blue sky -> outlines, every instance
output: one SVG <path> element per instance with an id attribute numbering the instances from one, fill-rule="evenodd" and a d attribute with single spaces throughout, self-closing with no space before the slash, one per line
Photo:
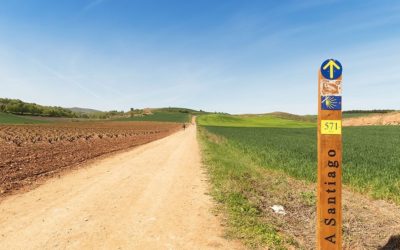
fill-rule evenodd
<path id="1" fill-rule="evenodd" d="M 301 114 L 315 114 L 317 109 L 317 73 L 321 63 L 328 58 L 338 59 L 343 65 L 343 109 L 400 109 L 400 1 L 375 1 L 327 0 L 323 1 L 211 0 L 141 0 L 1 0 L 0 5 L 0 96 L 20 99 L 45 105 L 76 106 L 106 110 L 151 107 L 180 106 L 211 111 L 220 111 L 234 113 L 256 113 L 283 111 Z"/>

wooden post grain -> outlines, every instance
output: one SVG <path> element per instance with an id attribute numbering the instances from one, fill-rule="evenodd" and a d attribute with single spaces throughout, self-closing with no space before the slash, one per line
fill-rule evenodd
<path id="1" fill-rule="evenodd" d="M 333 93 L 341 96 L 341 88 L 342 76 L 334 80 L 325 79 L 319 70 L 318 89 L 318 167 L 317 190 L 317 249 L 321 250 L 342 249 L 342 136 L 341 132 L 342 110 L 328 110 L 320 108 L 323 98 Z M 335 91 L 335 84 L 338 89 Z"/>

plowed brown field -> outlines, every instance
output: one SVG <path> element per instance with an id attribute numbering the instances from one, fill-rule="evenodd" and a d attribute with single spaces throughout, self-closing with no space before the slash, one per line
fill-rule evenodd
<path id="1" fill-rule="evenodd" d="M 207 180 L 207 176 L 202 166 L 195 126 L 190 126 L 184 131 L 182 130 L 167 137 L 120 153 L 94 160 L 77 170 L 64 174 L 59 178 L 50 179 L 38 188 L 6 197 L 0 203 L 0 250 L 21 249 L 149 249 L 211 249 L 244 249 L 240 243 L 224 238 L 224 231 L 220 219 L 212 213 L 213 205 Z"/>
<path id="2" fill-rule="evenodd" d="M 39 183 L 45 179 L 88 160 L 101 155 L 119 150 L 125 149 L 165 137 L 181 129 L 181 124 L 171 123 L 131 122 L 76 123 L 36 125 L 0 125 L 0 197 L 9 194 L 16 190 Z"/>

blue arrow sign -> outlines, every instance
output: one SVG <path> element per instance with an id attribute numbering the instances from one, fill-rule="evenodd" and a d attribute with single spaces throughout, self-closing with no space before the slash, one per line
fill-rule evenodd
<path id="1" fill-rule="evenodd" d="M 342 66 L 340 62 L 336 60 L 332 59 L 327 59 L 329 60 L 324 61 L 321 66 L 321 73 L 325 79 L 332 80 L 339 78 L 342 74 Z"/>

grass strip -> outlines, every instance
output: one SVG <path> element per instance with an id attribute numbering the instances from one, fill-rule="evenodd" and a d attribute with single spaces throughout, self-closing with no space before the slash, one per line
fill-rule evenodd
<path id="1" fill-rule="evenodd" d="M 261 176 L 257 170 L 257 166 L 253 162 L 234 147 L 230 145 L 228 141 L 209 133 L 203 128 L 199 128 L 199 136 L 203 153 L 203 160 L 210 176 L 210 180 L 212 184 L 212 189 L 211 194 L 219 204 L 219 208 L 223 213 L 227 215 L 228 236 L 242 240 L 248 247 L 255 249 L 267 246 L 270 249 L 287 249 L 288 245 L 296 245 L 294 241 L 289 237 L 277 231 L 273 224 L 265 219 L 259 206 L 251 201 L 248 196 L 254 192 L 254 182 L 258 182 Z"/>

